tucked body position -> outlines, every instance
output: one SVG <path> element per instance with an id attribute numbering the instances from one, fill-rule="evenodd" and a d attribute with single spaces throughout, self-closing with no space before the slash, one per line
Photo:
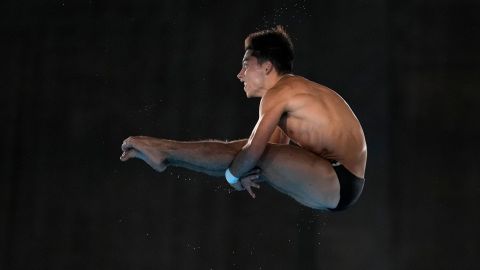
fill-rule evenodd
<path id="1" fill-rule="evenodd" d="M 292 73 L 294 54 L 291 40 L 281 25 L 275 28 L 252 33 L 245 40 L 245 51 L 242 61 L 242 67 L 237 76 L 243 85 L 247 98 L 260 97 L 258 120 L 248 139 L 231 141 L 178 141 L 142 136 L 133 136 L 124 140 L 120 159 L 124 161 L 134 158 L 142 159 L 155 170 L 162 172 L 169 166 L 178 166 L 215 176 L 224 176 L 230 185 L 237 190 L 247 190 L 254 199 L 255 194 L 252 188 L 259 188 L 259 182 L 265 182 L 304 205 L 316 209 L 328 211 L 340 211 L 348 208 L 356 202 L 363 190 L 367 156 L 367 149 L 364 134 L 359 121 L 349 106 L 341 96 L 327 87 Z"/>

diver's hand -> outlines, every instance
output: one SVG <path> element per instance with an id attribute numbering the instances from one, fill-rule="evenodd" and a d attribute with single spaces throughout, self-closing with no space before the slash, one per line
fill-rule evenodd
<path id="1" fill-rule="evenodd" d="M 246 190 L 248 191 L 250 195 L 254 198 L 256 197 L 254 191 L 253 193 L 252 186 L 258 189 L 261 187 L 256 183 L 260 182 L 260 176 L 261 170 L 257 168 L 252 170 L 245 175 L 240 178 L 238 182 L 232 185 L 235 189 L 239 191 Z"/>

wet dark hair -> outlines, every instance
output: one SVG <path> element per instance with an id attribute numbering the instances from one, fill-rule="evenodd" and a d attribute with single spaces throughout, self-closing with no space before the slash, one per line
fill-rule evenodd
<path id="1" fill-rule="evenodd" d="M 264 30 L 249 34 L 245 41 L 245 50 L 252 50 L 252 56 L 256 57 L 260 65 L 266 61 L 270 61 L 279 74 L 283 74 L 292 72 L 294 55 L 293 44 L 289 36 L 283 27 L 278 24 L 275 28 Z"/>

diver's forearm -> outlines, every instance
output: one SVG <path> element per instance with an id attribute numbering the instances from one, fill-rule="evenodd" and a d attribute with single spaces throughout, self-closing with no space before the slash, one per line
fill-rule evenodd
<path id="1" fill-rule="evenodd" d="M 253 169 L 256 165 L 261 156 L 261 153 L 254 151 L 247 146 L 247 147 L 243 148 L 235 157 L 230 166 L 230 171 L 234 176 L 239 178 L 247 173 Z"/>

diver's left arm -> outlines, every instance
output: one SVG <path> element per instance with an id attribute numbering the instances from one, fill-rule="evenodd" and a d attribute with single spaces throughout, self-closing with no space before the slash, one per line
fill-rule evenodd
<path id="1" fill-rule="evenodd" d="M 240 152 L 237 155 L 230 166 L 229 170 L 233 176 L 240 177 L 252 170 L 256 165 L 263 153 L 271 136 L 275 130 L 281 117 L 284 112 L 284 105 L 279 98 L 274 95 L 270 95 L 267 93 L 262 99 L 259 110 L 259 118 L 247 142 Z M 237 189 L 242 189 L 241 185 L 232 185 Z"/>

